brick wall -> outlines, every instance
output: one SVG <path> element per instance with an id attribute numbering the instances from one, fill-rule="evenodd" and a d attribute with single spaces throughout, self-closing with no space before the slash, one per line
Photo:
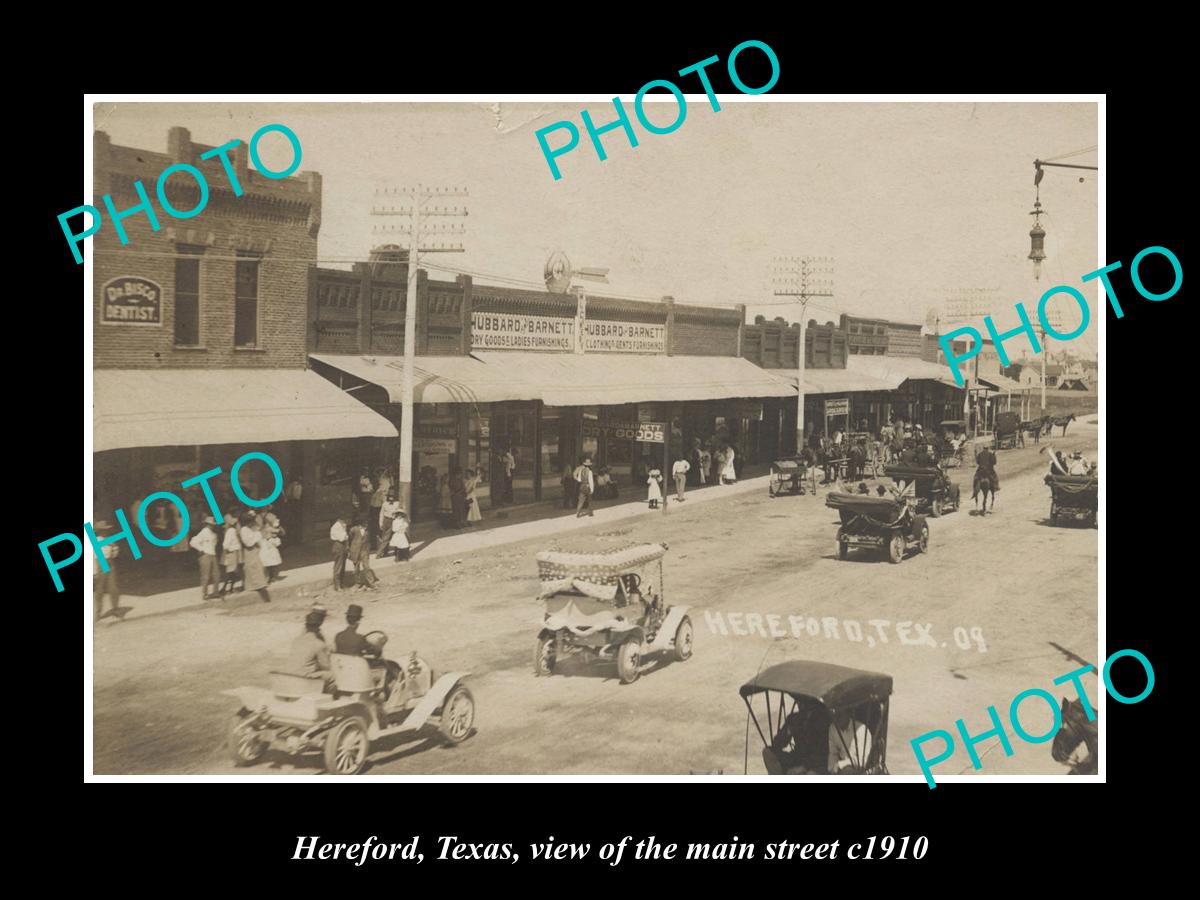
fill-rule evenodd
<path id="1" fill-rule="evenodd" d="M 106 220 L 92 239 L 94 256 L 94 364 L 96 368 L 302 367 L 305 363 L 305 309 L 308 292 L 307 269 L 316 258 L 321 206 L 321 178 L 314 172 L 279 180 L 269 180 L 248 169 L 246 139 L 231 156 L 245 194 L 235 197 L 219 159 L 200 161 L 199 156 L 211 147 L 192 143 L 186 129 L 171 128 L 167 154 L 112 145 L 105 132 L 94 133 L 94 204 Z M 161 325 L 101 324 L 102 286 L 118 276 L 134 276 L 151 280 L 162 287 Z M 183 350 L 175 344 L 175 260 L 181 245 L 204 248 L 200 264 L 200 346 Z M 162 209 L 155 190 L 159 174 L 176 161 L 195 166 L 204 174 L 210 190 L 206 208 L 194 218 L 176 219 Z M 239 250 L 261 255 L 258 279 L 258 349 L 234 349 L 235 258 Z M 118 212 L 139 204 L 134 182 L 141 181 L 161 227 L 154 231 L 145 213 L 139 212 L 123 220 L 129 243 L 122 246 L 101 197 L 107 192 Z M 174 174 L 167 184 L 167 200 L 178 210 L 192 210 L 201 198 L 194 180 L 182 172 Z"/>

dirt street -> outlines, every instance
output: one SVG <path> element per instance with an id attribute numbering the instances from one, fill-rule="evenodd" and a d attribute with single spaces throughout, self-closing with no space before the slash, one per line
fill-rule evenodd
<path id="1" fill-rule="evenodd" d="M 931 550 L 895 565 L 854 551 L 846 562 L 836 559 L 837 517 L 820 496 L 768 498 L 766 491 L 698 504 L 672 504 L 669 515 L 649 511 L 637 520 L 570 533 L 557 542 L 538 540 L 480 550 L 470 556 L 377 566 L 385 580 L 376 603 L 355 594 L 327 595 L 326 638 L 342 628 L 345 604 L 358 601 L 367 609 L 363 630 L 383 629 L 390 635 L 389 656 L 402 659 L 415 648 L 439 671 L 469 670 L 477 706 L 476 735 L 452 750 L 428 739 L 374 746 L 368 774 L 585 774 L 742 772 L 747 720 L 737 689 L 761 667 L 792 658 L 816 659 L 889 673 L 894 679 L 887 758 L 892 774 L 919 772 L 908 741 L 936 727 L 951 730 L 961 717 L 976 734 L 989 728 L 985 707 L 994 704 L 1004 717 L 1012 696 L 1033 686 L 1073 696 L 1051 680 L 1078 667 L 1051 643 L 1097 664 L 1097 529 L 1050 526 L 1045 457 L 1033 445 L 999 454 L 1002 488 L 994 515 L 971 514 L 971 468 L 951 470 L 963 489 L 963 510 L 930 521 Z M 218 691 L 240 685 L 267 684 L 267 671 L 281 666 L 313 594 L 229 611 L 184 611 L 97 630 L 95 639 L 94 752 L 96 774 L 317 773 L 320 759 L 274 756 L 252 769 L 234 769 L 224 745 L 226 723 L 239 704 Z M 545 679 L 533 676 L 532 656 L 541 616 L 533 555 L 538 549 L 598 549 L 639 541 L 667 541 L 665 594 L 668 604 L 691 604 L 696 638 L 692 660 L 667 663 L 622 687 L 611 664 L 577 667 Z M 1014 739 L 1015 756 L 1006 759 L 992 740 L 979 744 L 985 774 L 1018 773 L 1065 774 L 1045 745 L 1031 746 Z M 1053 446 L 1096 456 L 1096 426 L 1076 422 Z M 1023 708 L 1023 724 L 1032 734 L 1047 730 L 1051 713 L 1032 702 Z M 964 749 L 936 773 L 972 772 Z M 763 774 L 758 739 L 751 725 L 750 773 Z M 862 640 L 849 640 L 846 621 L 860 623 Z M 1097 678 L 1083 679 L 1095 701 Z M 773 635 L 765 617 L 779 615 Z"/>

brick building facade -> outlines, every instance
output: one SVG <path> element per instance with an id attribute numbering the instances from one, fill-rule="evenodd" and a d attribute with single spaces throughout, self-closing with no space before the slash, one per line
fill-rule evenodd
<path id="1" fill-rule="evenodd" d="M 278 462 L 288 481 L 300 484 L 278 501 L 296 538 L 323 516 L 321 497 L 304 488 L 315 480 L 322 440 L 376 441 L 396 431 L 385 421 L 351 401 L 306 368 L 309 270 L 315 264 L 321 216 L 321 177 L 314 172 L 273 180 L 248 167 L 248 147 L 244 140 L 228 155 L 243 195 L 237 196 L 219 158 L 200 159 L 212 147 L 193 142 L 186 128 L 170 128 L 166 153 L 114 145 L 104 131 L 94 133 L 93 205 L 103 212 L 104 224 L 91 239 L 93 270 L 94 501 L 99 518 L 111 518 L 117 508 L 134 524 L 143 498 L 154 491 L 175 491 L 188 503 L 188 524 L 168 501 L 158 501 L 145 511 L 150 528 L 161 540 L 197 527 L 209 509 L 199 489 L 181 490 L 180 482 L 217 466 L 224 474 L 211 482 L 222 511 L 238 505 L 227 478 L 232 462 L 248 451 L 265 452 Z M 156 189 L 161 173 L 177 163 L 197 168 L 204 177 L 209 195 L 200 212 L 189 218 L 175 218 L 165 209 Z M 174 172 L 163 187 L 170 208 L 186 213 L 204 202 L 199 184 L 186 170 Z M 264 463 L 244 467 L 241 481 L 251 497 L 269 496 L 275 483 Z M 139 181 L 160 227 L 156 230 L 144 208 L 122 218 L 128 242 L 122 245 L 105 198 L 119 214 L 139 206 Z M 167 550 L 144 546 L 148 556 L 188 552 L 186 540 Z"/>

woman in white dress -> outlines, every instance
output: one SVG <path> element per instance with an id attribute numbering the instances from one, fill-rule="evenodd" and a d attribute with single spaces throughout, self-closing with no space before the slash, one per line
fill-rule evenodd
<path id="1" fill-rule="evenodd" d="M 662 473 L 658 466 L 652 466 L 648 472 L 647 484 L 648 486 L 648 504 L 650 509 L 656 509 L 663 498 L 662 493 L 661 486 L 663 478 Z"/>
<path id="2" fill-rule="evenodd" d="M 477 495 L 477 489 L 479 482 L 479 476 L 474 469 L 467 469 L 464 486 L 468 509 L 466 518 L 468 525 L 482 521 L 482 516 Z"/>
<path id="3" fill-rule="evenodd" d="M 731 446 L 726 446 L 723 452 L 723 463 L 721 473 L 721 479 L 723 484 L 731 484 L 736 483 L 737 478 L 734 464 L 735 452 Z"/>

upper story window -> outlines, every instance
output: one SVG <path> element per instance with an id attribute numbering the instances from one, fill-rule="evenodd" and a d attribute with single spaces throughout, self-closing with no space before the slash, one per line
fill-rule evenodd
<path id="1" fill-rule="evenodd" d="M 174 342 L 176 346 L 187 347 L 199 346 L 201 342 L 200 331 L 200 277 L 201 257 L 204 252 L 203 246 L 179 245 L 177 249 L 180 255 L 175 262 L 174 311 Z"/>
<path id="2" fill-rule="evenodd" d="M 258 255 L 239 251 L 235 269 L 235 314 L 234 343 L 236 348 L 259 348 L 258 331 L 259 310 L 258 291 L 259 267 L 261 259 Z"/>

